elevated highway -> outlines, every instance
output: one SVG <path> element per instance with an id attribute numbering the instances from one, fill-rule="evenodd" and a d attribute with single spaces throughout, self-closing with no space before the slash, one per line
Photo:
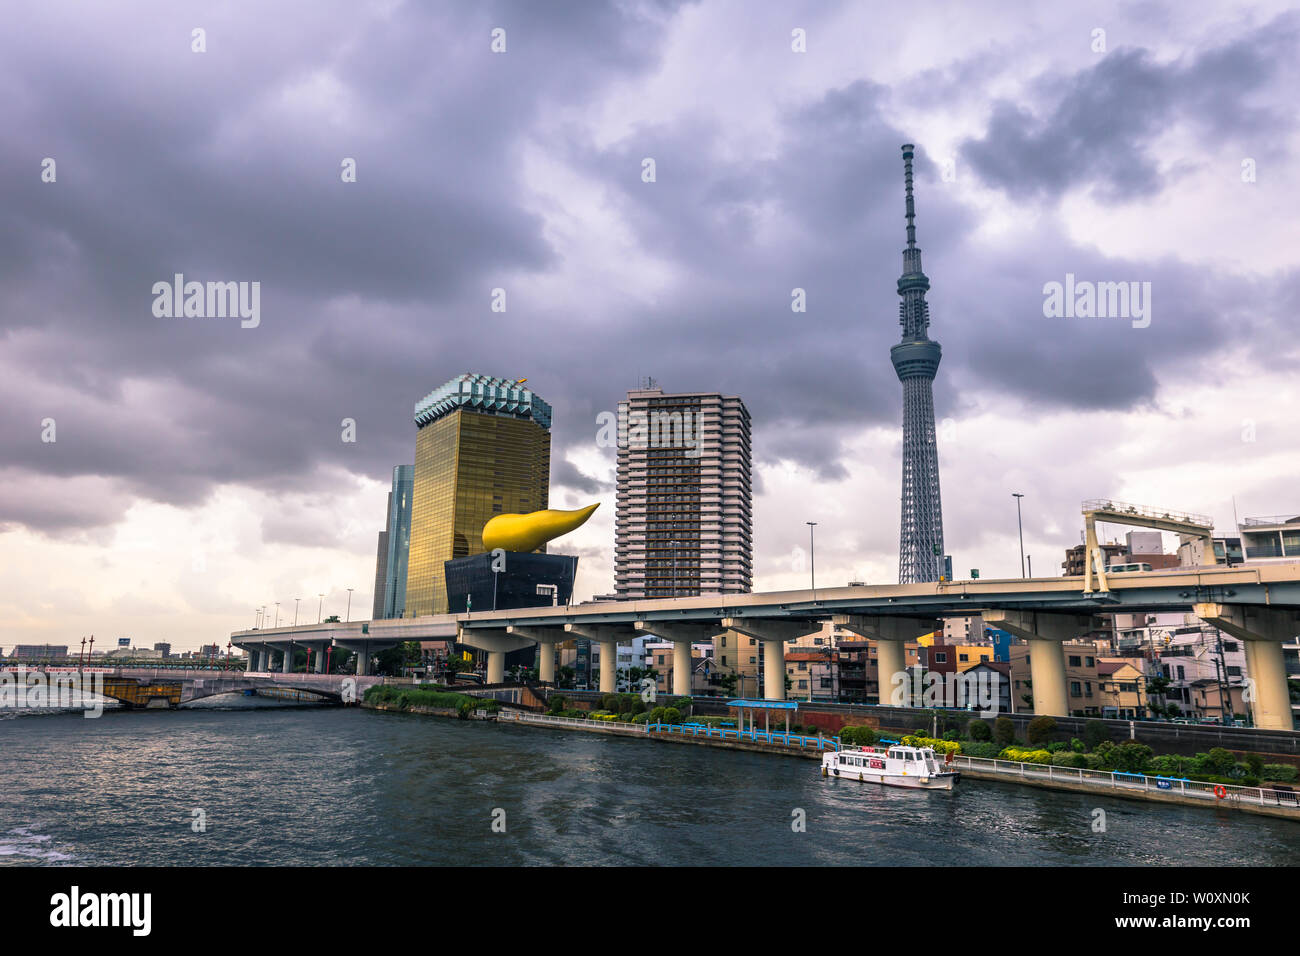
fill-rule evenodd
<path id="1" fill-rule="evenodd" d="M 369 653 L 406 641 L 456 639 L 489 652 L 488 682 L 501 681 L 505 652 L 582 637 L 612 645 L 649 633 L 674 644 L 674 694 L 689 695 L 690 643 L 724 633 L 751 636 L 763 642 L 766 659 L 784 660 L 784 643 L 817 631 L 827 619 L 877 642 L 881 677 L 903 671 L 904 643 L 934 629 L 935 618 L 983 614 L 986 621 L 1033 643 L 1030 660 L 1035 713 L 1068 716 L 1063 642 L 1089 633 L 1105 625 L 1097 616 L 1119 612 L 1189 611 L 1245 642 L 1256 725 L 1272 729 L 1293 729 L 1281 644 L 1300 633 L 1300 563 L 1107 574 L 1107 591 L 1093 590 L 1083 576 L 877 585 L 534 608 L 234 632 L 230 639 L 237 646 L 261 655 L 297 644 L 361 648 L 361 667 Z M 784 668 L 767 668 L 764 691 L 766 699 L 784 699 Z M 601 691 L 614 690 L 614 667 L 601 667 Z M 552 656 L 542 654 L 541 680 L 554 681 Z M 613 662 L 614 654 L 601 654 L 602 661 Z"/>

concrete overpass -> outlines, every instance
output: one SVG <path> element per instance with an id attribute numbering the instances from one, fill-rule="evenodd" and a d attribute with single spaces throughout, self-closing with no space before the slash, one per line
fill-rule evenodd
<path id="1" fill-rule="evenodd" d="M 818 630 L 827 619 L 876 642 L 881 675 L 905 671 L 903 643 L 934 629 L 935 618 L 981 614 L 988 622 L 1033 643 L 1030 659 L 1035 713 L 1068 716 L 1063 642 L 1102 627 L 1096 615 L 1120 612 L 1188 611 L 1245 642 L 1256 725 L 1272 729 L 1293 729 L 1281 644 L 1300 632 L 1300 564 L 1235 567 L 1216 567 L 1108 574 L 1106 591 L 1089 590 L 1083 576 L 1027 579 L 980 580 L 817 589 L 475 612 L 465 614 L 235 632 L 230 641 L 248 650 L 285 648 L 290 643 L 383 649 L 405 640 L 455 639 L 488 652 L 488 682 L 501 681 L 506 651 L 583 637 L 611 646 L 648 633 L 674 644 L 674 694 L 690 695 L 690 644 L 728 631 L 763 641 L 766 660 L 784 660 L 784 643 Z M 784 699 L 784 667 L 765 669 L 765 698 Z M 601 691 L 614 691 L 613 654 L 602 654 Z M 542 654 L 542 681 L 554 680 L 552 655 Z"/>

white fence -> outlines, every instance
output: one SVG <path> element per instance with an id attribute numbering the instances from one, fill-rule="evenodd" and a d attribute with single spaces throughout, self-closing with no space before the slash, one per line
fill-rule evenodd
<path id="1" fill-rule="evenodd" d="M 570 718 L 503 709 L 497 714 L 497 719 L 503 721 L 512 721 L 542 725 L 580 729 L 621 730 L 625 732 L 647 733 L 646 725 L 637 725 L 619 722 Z"/>
<path id="2" fill-rule="evenodd" d="M 1174 778 L 1116 771 L 1104 771 L 973 757 L 958 754 L 953 757 L 953 767 L 989 772 L 1016 778 L 1082 783 L 1118 791 L 1164 792 L 1232 804 L 1241 803 L 1264 806 L 1275 806 L 1300 810 L 1300 793 L 1290 790 L 1217 784 Z"/>

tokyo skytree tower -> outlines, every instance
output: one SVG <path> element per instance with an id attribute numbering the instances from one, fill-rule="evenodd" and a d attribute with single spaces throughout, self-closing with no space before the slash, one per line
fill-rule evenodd
<path id="1" fill-rule="evenodd" d="M 921 252 L 915 241 L 912 162 L 914 153 L 912 143 L 902 147 L 904 161 L 907 235 L 903 272 L 897 283 L 902 341 L 891 348 L 891 360 L 904 391 L 903 451 L 899 564 L 899 583 L 938 581 L 943 573 L 944 552 L 942 515 L 932 386 L 941 358 L 940 344 L 928 338 L 929 314 L 925 296 L 930 284 L 921 267 Z"/>

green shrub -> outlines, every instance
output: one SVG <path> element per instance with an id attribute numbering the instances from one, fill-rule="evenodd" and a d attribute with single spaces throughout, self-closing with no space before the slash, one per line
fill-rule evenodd
<path id="1" fill-rule="evenodd" d="M 967 729 L 967 733 L 971 740 L 979 742 L 987 742 L 992 740 L 993 735 L 988 723 L 984 720 L 979 718 L 973 718 L 970 723 Z"/>
<path id="2" fill-rule="evenodd" d="M 941 740 L 924 736 L 907 735 L 899 742 L 905 746 L 920 747 L 931 747 L 937 754 L 956 753 L 961 752 L 961 746 L 960 742 Z"/>
<path id="3" fill-rule="evenodd" d="M 1300 771 L 1294 766 L 1287 764 L 1263 764 L 1260 775 L 1263 780 L 1286 783 L 1296 782 L 1300 775 Z"/>
<path id="4" fill-rule="evenodd" d="M 1069 749 L 1069 745 L 1063 741 L 1053 741 L 1045 745 L 1045 749 L 1054 754 L 1060 751 L 1067 750 Z"/>
<path id="5" fill-rule="evenodd" d="M 874 729 L 864 725 L 847 725 L 842 727 L 839 733 L 842 743 L 860 746 L 869 746 L 874 744 L 878 738 Z"/>
<path id="6" fill-rule="evenodd" d="M 1250 775 L 1258 778 L 1262 776 L 1264 763 L 1263 758 L 1260 754 L 1254 753 L 1250 753 L 1246 755 L 1245 762 L 1249 769 Z"/>
<path id="7" fill-rule="evenodd" d="M 1100 769 L 1137 773 L 1143 772 L 1152 756 L 1151 747 L 1129 739 L 1118 745 L 1110 745 L 1103 754 L 1099 751 L 1102 760 Z"/>
<path id="8" fill-rule="evenodd" d="M 968 756 L 992 759 L 997 757 L 1000 749 L 995 743 L 986 741 L 974 741 L 976 742 L 962 743 L 962 753 Z"/>
<path id="9" fill-rule="evenodd" d="M 942 739 L 946 741 L 959 742 L 962 738 L 961 733 L 956 730 L 949 730 L 942 735 Z"/>
<path id="10" fill-rule="evenodd" d="M 1027 729 L 1027 740 L 1029 744 L 1041 745 L 1050 741 L 1056 729 L 1056 722 L 1052 716 L 1043 715 L 1034 717 L 1029 723 Z"/>
<path id="11" fill-rule="evenodd" d="M 1086 756 L 1068 749 L 1063 749 L 1053 753 L 1051 763 L 1055 766 L 1059 766 L 1071 768 L 1086 768 L 1088 763 Z"/>
<path id="12" fill-rule="evenodd" d="M 548 709 L 551 714 L 557 714 L 564 709 L 565 699 L 563 695 L 553 694 L 548 699 Z"/>
<path id="13" fill-rule="evenodd" d="M 1098 719 L 1089 719 L 1085 724 L 1083 741 L 1086 750 L 1095 752 L 1100 744 L 1110 740 L 1110 730 L 1104 722 Z"/>
<path id="14" fill-rule="evenodd" d="M 1158 776 L 1183 777 L 1188 776 L 1193 770 L 1194 758 L 1178 755 L 1166 754 L 1153 757 L 1149 762 L 1147 772 Z"/>
<path id="15" fill-rule="evenodd" d="M 677 707 L 668 707 L 663 710 L 662 722 L 669 724 L 680 724 L 682 721 L 682 715 L 680 711 Z"/>
<path id="16" fill-rule="evenodd" d="M 1046 764 L 1051 763 L 1051 755 L 1048 751 L 1041 749 L 1026 749 L 1015 747 L 1006 747 L 998 755 L 1000 759 L 1018 762 Z"/>
<path id="17" fill-rule="evenodd" d="M 1225 748 L 1213 748 L 1207 753 L 1197 753 L 1194 769 L 1197 773 L 1226 777 L 1230 776 L 1236 765 L 1235 756 Z"/>
<path id="18" fill-rule="evenodd" d="M 1081 753 L 1085 752 L 1086 748 L 1082 740 L 1076 737 L 1077 738 L 1071 738 L 1069 746 L 1075 753 Z"/>
<path id="19" fill-rule="evenodd" d="M 995 720 L 993 734 L 994 739 L 1003 749 L 1015 741 L 1015 724 L 1009 717 L 1001 716 Z"/>

